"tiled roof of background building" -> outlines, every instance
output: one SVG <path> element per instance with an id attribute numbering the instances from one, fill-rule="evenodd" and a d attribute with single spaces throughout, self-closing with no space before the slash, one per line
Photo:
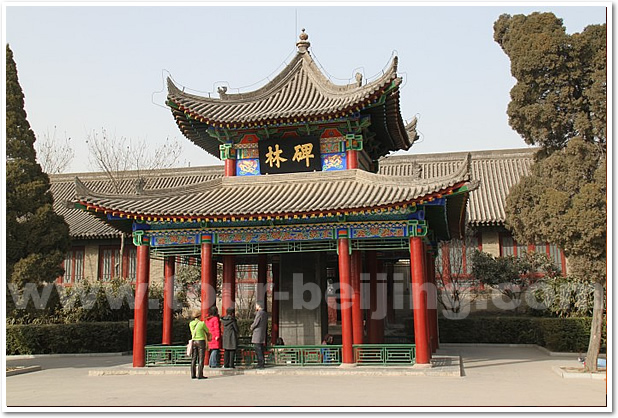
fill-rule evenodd
<path id="1" fill-rule="evenodd" d="M 142 188 L 149 189 L 174 188 L 190 184 L 200 183 L 223 176 L 223 166 L 212 166 L 208 167 L 188 168 L 179 168 L 151 171 L 146 173 L 133 171 L 119 173 L 119 179 L 115 185 L 105 173 L 87 173 L 50 175 L 51 189 L 54 199 L 54 208 L 57 213 L 63 216 L 69 225 L 71 235 L 75 238 L 85 239 L 90 238 L 109 238 L 116 237 L 121 233 L 100 219 L 82 210 L 67 206 L 66 202 L 75 198 L 75 181 L 76 175 L 88 187 L 101 193 L 130 193 L 135 192 L 140 176 L 144 177 L 146 181 Z"/>
<path id="2" fill-rule="evenodd" d="M 503 225 L 505 218 L 505 210 L 506 198 L 512 186 L 519 182 L 520 178 L 528 174 L 530 166 L 533 161 L 534 148 L 489 151 L 471 151 L 471 178 L 480 182 L 479 187 L 470 193 L 470 197 L 467 209 L 467 222 L 472 225 Z M 394 176 L 408 176 L 415 175 L 425 179 L 447 175 L 456 170 L 460 161 L 468 153 L 456 152 L 452 153 L 425 154 L 392 156 L 380 160 L 379 173 Z"/>

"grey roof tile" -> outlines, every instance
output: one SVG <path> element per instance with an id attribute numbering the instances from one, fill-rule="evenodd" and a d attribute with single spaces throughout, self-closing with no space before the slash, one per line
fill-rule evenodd
<path id="1" fill-rule="evenodd" d="M 489 151 L 471 151 L 471 178 L 480 182 L 479 187 L 470 193 L 467 214 L 467 222 L 473 225 L 502 225 L 505 220 L 505 205 L 508 194 L 512 186 L 518 183 L 521 177 L 528 174 L 537 148 L 524 148 L 520 149 Z M 455 170 L 464 153 L 440 153 L 438 154 L 423 154 L 387 157 L 380 160 L 379 173 L 392 176 L 403 175 L 409 175 L 414 172 L 423 179 L 447 175 Z"/>
<path id="2" fill-rule="evenodd" d="M 408 203 L 433 193 L 437 193 L 461 183 L 467 182 L 469 178 L 467 162 L 460 161 L 456 170 L 441 178 L 422 179 L 390 176 L 370 173 L 360 170 L 283 174 L 258 176 L 214 178 L 200 183 L 167 189 L 145 190 L 140 194 L 106 194 L 95 191 L 76 178 L 76 198 L 82 203 L 126 214 L 159 217 L 175 216 L 180 217 L 210 218 L 232 216 L 273 215 L 359 209 Z"/>

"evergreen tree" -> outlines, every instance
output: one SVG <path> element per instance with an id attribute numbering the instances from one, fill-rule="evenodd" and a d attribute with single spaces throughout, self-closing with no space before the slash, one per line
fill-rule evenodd
<path id="1" fill-rule="evenodd" d="M 567 35 L 561 21 L 550 13 L 534 13 L 530 15 L 501 15 L 494 25 L 494 38 L 511 60 L 511 71 L 517 82 L 511 91 L 511 99 L 507 112 L 511 126 L 530 144 L 540 145 L 542 149 L 537 155 L 530 174 L 513 187 L 507 199 L 506 222 L 520 242 L 552 242 L 561 247 L 569 259 L 569 274 L 580 280 L 595 283 L 593 316 L 587 358 L 587 369 L 595 370 L 600 346 L 603 317 L 603 286 L 606 282 L 607 193 L 606 176 L 606 110 L 607 92 L 606 25 L 590 25 L 581 33 Z"/>
<path id="2" fill-rule="evenodd" d="M 50 189 L 49 177 L 42 170 L 36 159 L 34 146 L 35 136 L 27 120 L 24 105 L 24 95 L 18 80 L 17 70 L 10 47 L 7 44 L 6 49 L 6 166 L 6 247 L 7 281 L 17 284 L 51 282 L 64 273 L 62 263 L 70 244 L 69 229 L 63 218 L 53 211 L 53 199 Z"/>
<path id="3" fill-rule="evenodd" d="M 529 15 L 501 15 L 494 25 L 494 38 L 511 60 L 511 72 L 517 82 L 511 91 L 511 99 L 507 111 L 510 125 L 521 135 L 528 144 L 541 146 L 549 151 L 563 148 L 571 138 L 580 137 L 586 141 L 606 144 L 607 53 L 606 40 L 606 25 L 592 25 L 585 28 L 583 32 L 570 35 L 566 34 L 562 21 L 551 13 L 533 13 Z"/>

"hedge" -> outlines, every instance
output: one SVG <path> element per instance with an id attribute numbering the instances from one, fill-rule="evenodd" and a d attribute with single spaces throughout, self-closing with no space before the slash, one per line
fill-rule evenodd
<path id="1" fill-rule="evenodd" d="M 549 318 L 527 317 L 509 317 L 493 316 L 491 317 L 470 317 L 459 320 L 439 319 L 439 337 L 441 342 L 448 343 L 488 343 L 511 344 L 536 344 L 544 347 L 551 351 L 582 353 L 587 351 L 590 333 L 591 318 Z M 606 333 L 604 329 L 602 344 L 602 351 L 606 348 Z"/>
<path id="2" fill-rule="evenodd" d="M 6 331 L 6 355 L 27 354 L 83 353 L 127 352 L 132 350 L 133 330 L 129 328 L 129 321 L 120 322 L 87 322 L 68 324 L 42 324 L 8 325 Z M 185 344 L 190 339 L 189 320 L 185 319 L 181 319 L 173 321 L 172 334 L 172 343 Z M 162 323 L 158 321 L 148 321 L 147 330 L 147 344 L 160 344 L 162 339 Z M 246 339 L 249 335 L 250 320 L 239 320 L 240 336 Z"/>
<path id="3" fill-rule="evenodd" d="M 439 319 L 439 327 L 440 341 L 444 343 L 488 343 L 511 344 L 535 344 L 545 347 L 551 351 L 584 353 L 587 349 L 591 318 L 493 317 L 470 317 L 459 320 Z M 6 331 L 6 354 L 94 353 L 92 352 L 123 352 L 132 350 L 132 332 L 127 321 L 121 322 L 101 322 L 42 325 L 35 324 L 23 325 L 8 325 Z M 187 319 L 174 321 L 172 339 L 173 343 L 184 344 L 190 337 Z M 162 326 L 160 321 L 148 321 L 147 344 L 156 344 L 162 341 Z M 238 321 L 242 339 L 249 337 L 250 320 Z M 406 335 L 413 335 L 411 318 L 406 324 Z M 602 347 L 604 351 L 606 343 L 606 333 L 604 328 Z"/>

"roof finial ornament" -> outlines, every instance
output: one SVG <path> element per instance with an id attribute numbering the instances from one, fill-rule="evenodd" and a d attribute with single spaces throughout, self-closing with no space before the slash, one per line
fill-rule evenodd
<path id="1" fill-rule="evenodd" d="M 361 73 L 359 72 L 358 71 L 355 75 L 355 78 L 357 86 L 360 87 L 362 86 L 362 79 L 363 77 Z"/>
<path id="2" fill-rule="evenodd" d="M 307 52 L 309 47 L 310 47 L 310 42 L 306 39 L 308 39 L 308 35 L 305 32 L 305 28 L 302 28 L 302 32 L 299 36 L 300 41 L 297 42 L 296 45 L 298 48 L 298 52 L 301 53 L 305 53 Z"/>

